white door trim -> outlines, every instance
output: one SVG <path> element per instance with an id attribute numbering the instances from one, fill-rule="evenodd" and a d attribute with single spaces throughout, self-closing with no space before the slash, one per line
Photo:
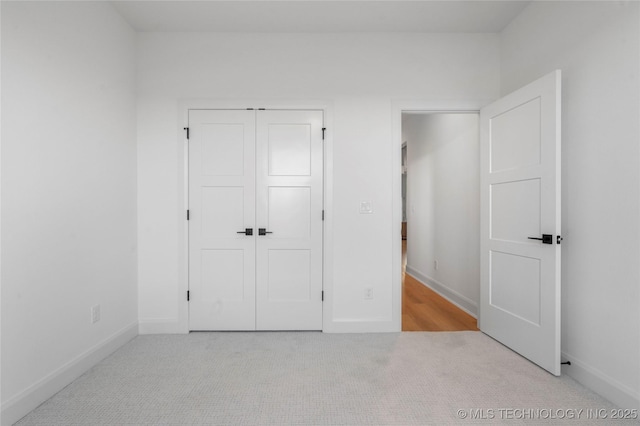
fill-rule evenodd
<path id="1" fill-rule="evenodd" d="M 176 213 L 176 219 L 179 223 L 178 272 L 179 284 L 176 299 L 178 313 L 174 323 L 156 326 L 158 332 L 171 333 L 189 333 L 188 304 L 186 297 L 189 283 L 188 256 L 188 224 L 186 220 L 186 213 L 188 206 L 188 147 L 186 133 L 183 128 L 188 127 L 188 110 L 193 109 L 216 109 L 225 110 L 259 108 L 278 110 L 324 110 L 324 121 L 326 129 L 324 142 L 323 199 L 325 215 L 323 230 L 323 289 L 324 293 L 323 314 L 323 330 L 329 329 L 332 317 L 333 305 L 332 297 L 333 291 L 333 221 L 332 217 L 333 205 L 333 105 L 325 101 L 288 101 L 261 99 L 233 100 L 201 99 L 181 99 L 177 101 L 176 137 L 178 156 L 178 199 L 182 200 Z"/>
<path id="2" fill-rule="evenodd" d="M 390 158 L 392 163 L 392 239 L 391 255 L 392 261 L 392 323 L 393 331 L 402 331 L 402 291 L 401 272 L 402 248 L 400 236 L 402 221 L 401 157 L 402 145 L 402 112 L 415 111 L 437 113 L 479 113 L 482 106 L 490 103 L 494 99 L 484 99 L 486 100 L 446 101 L 407 100 L 392 101 L 392 138 Z"/>

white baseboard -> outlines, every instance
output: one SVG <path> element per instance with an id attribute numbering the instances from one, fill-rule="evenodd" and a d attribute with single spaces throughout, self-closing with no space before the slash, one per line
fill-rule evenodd
<path id="1" fill-rule="evenodd" d="M 341 320 L 339 319 L 330 321 L 324 324 L 323 332 L 328 333 L 375 333 L 400 332 L 401 330 L 399 325 L 390 320 L 353 320 L 347 319 Z"/>
<path id="2" fill-rule="evenodd" d="M 140 335 L 148 334 L 184 334 L 189 333 L 188 325 L 176 319 L 140 319 L 138 331 Z"/>
<path id="3" fill-rule="evenodd" d="M 400 332 L 399 327 L 390 320 L 381 320 L 340 319 L 333 320 L 323 324 L 323 332 L 330 333 L 363 333 L 386 332 Z M 140 320 L 138 331 L 140 335 L 161 334 L 185 334 L 189 333 L 188 326 L 177 320 L 173 319 L 150 319 L 145 320 Z"/>
<path id="4" fill-rule="evenodd" d="M 478 307 L 476 302 L 460 294 L 434 279 L 424 275 L 423 274 L 407 265 L 406 268 L 406 273 L 410 275 L 427 287 L 431 289 L 455 305 L 475 318 L 477 318 L 478 312 Z"/>
<path id="5" fill-rule="evenodd" d="M 597 369 L 592 367 L 573 356 L 563 352 L 562 359 L 566 361 L 570 361 L 572 365 L 562 365 L 562 372 L 614 404 L 620 408 L 629 409 L 636 409 L 640 410 L 640 393 L 624 385 Z"/>
<path id="6" fill-rule="evenodd" d="M 1 410 L 1 425 L 12 425 L 75 380 L 98 363 L 138 335 L 138 325 L 137 320 L 94 346 L 43 378 L 3 404 Z"/>

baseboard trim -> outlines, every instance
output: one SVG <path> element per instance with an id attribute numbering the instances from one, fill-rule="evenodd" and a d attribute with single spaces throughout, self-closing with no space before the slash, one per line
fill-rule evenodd
<path id="1" fill-rule="evenodd" d="M 326 324 L 324 326 L 323 332 L 328 333 L 375 333 L 400 332 L 400 326 L 389 320 L 365 320 L 339 319 L 337 320 L 333 320 Z"/>
<path id="2" fill-rule="evenodd" d="M 423 274 L 408 265 L 406 267 L 406 273 L 413 277 L 422 284 L 434 291 L 470 315 L 477 319 L 478 311 L 477 303 L 449 288 L 445 285 Z"/>
<path id="3" fill-rule="evenodd" d="M 634 391 L 630 388 L 620 383 L 606 374 L 571 355 L 563 352 L 562 359 L 566 361 L 570 361 L 572 365 L 562 365 L 562 372 L 614 404 L 621 408 L 630 409 L 636 409 L 640 410 L 640 394 Z"/>
<path id="4" fill-rule="evenodd" d="M 396 324 L 390 319 L 372 319 L 368 320 L 356 319 L 336 319 L 323 324 L 323 332 L 328 333 L 365 333 L 388 332 L 400 332 L 400 326 Z M 188 326 L 175 319 L 148 319 L 146 320 L 140 320 L 138 331 L 139 335 L 162 334 L 185 334 L 189 333 Z"/>
<path id="5" fill-rule="evenodd" d="M 138 321 L 125 327 L 52 372 L 14 397 L 2 404 L 1 415 L 1 423 L 5 425 L 12 425 L 68 385 L 101 361 L 138 335 Z"/>
<path id="6" fill-rule="evenodd" d="M 188 326 L 177 319 L 143 319 L 139 321 L 138 333 L 142 335 L 147 334 L 184 334 L 189 333 Z"/>

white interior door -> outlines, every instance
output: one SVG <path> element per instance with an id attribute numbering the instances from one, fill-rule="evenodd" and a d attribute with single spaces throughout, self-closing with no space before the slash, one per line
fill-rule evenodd
<path id="1" fill-rule="evenodd" d="M 189 143 L 189 287 L 190 291 L 189 318 L 190 330 L 322 330 L 322 193 L 323 148 L 322 137 L 323 111 L 250 111 L 190 110 L 189 115 L 190 138 Z"/>
<path id="2" fill-rule="evenodd" d="M 257 165 L 257 228 L 257 330 L 320 330 L 322 326 L 322 172 L 323 147 L 322 136 L 323 111 L 259 111 L 257 129 L 258 160 Z"/>
<path id="3" fill-rule="evenodd" d="M 560 71 L 556 71 L 481 109 L 481 274 L 480 329 L 484 332 L 555 375 L 560 375 L 560 242 L 558 238 L 561 233 L 560 212 Z"/>
<path id="4" fill-rule="evenodd" d="M 189 115 L 189 277 L 189 330 L 255 330 L 255 234 L 247 236 L 246 228 L 253 229 L 255 222 L 255 113 L 250 111 L 190 110 Z"/>

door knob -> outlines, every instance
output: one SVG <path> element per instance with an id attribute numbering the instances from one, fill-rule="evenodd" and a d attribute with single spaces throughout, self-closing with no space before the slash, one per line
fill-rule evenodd
<path id="1" fill-rule="evenodd" d="M 249 236 L 253 235 L 253 228 L 245 228 L 245 231 L 239 231 L 236 233 L 240 234 L 244 234 Z"/>
<path id="2" fill-rule="evenodd" d="M 537 240 L 543 241 L 541 242 L 544 244 L 553 244 L 553 235 L 549 234 L 544 234 L 543 233 L 542 238 L 536 237 L 528 237 L 528 239 Z"/>
<path id="3" fill-rule="evenodd" d="M 273 232 L 267 231 L 266 232 L 266 228 L 259 228 L 259 234 L 257 234 L 263 236 L 267 234 L 271 234 Z"/>

